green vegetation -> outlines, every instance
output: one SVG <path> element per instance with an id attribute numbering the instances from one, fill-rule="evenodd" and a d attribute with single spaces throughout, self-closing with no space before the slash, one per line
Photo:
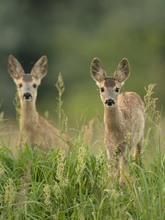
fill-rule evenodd
<path id="1" fill-rule="evenodd" d="M 0 152 L 0 219 L 15 220 L 31 219 L 40 220 L 46 219 L 55 220 L 71 219 L 80 220 L 128 220 L 141 220 L 165 220 L 165 211 L 164 207 L 165 201 L 165 157 L 161 152 L 159 139 L 157 139 L 158 135 L 154 135 L 157 129 L 158 117 L 159 113 L 155 111 L 156 99 L 152 97 L 154 85 L 151 85 L 146 89 L 147 93 L 145 97 L 147 118 L 146 139 L 143 147 L 142 160 L 142 166 L 139 166 L 129 158 L 128 166 L 130 173 L 126 178 L 125 185 L 120 185 L 118 179 L 112 179 L 108 172 L 108 165 L 104 151 L 101 151 L 97 154 L 91 154 L 91 146 L 85 144 L 84 133 L 88 134 L 93 132 L 92 127 L 93 122 L 90 122 L 88 126 L 81 129 L 75 139 L 73 148 L 65 155 L 59 145 L 59 150 L 51 151 L 46 153 L 36 148 L 33 151 L 29 146 L 25 146 L 24 150 L 19 151 L 15 156 L 10 149 L 4 146 L 1 147 Z M 63 81 L 60 74 L 57 85 L 59 89 L 58 106 L 58 114 L 63 115 L 65 120 L 66 115 L 62 113 L 62 99 L 61 88 L 63 91 Z M 60 124 L 63 120 L 59 116 Z"/>
<path id="2" fill-rule="evenodd" d="M 3 147 L 0 152 L 3 172 L 0 179 L 0 207 L 1 219 L 61 219 L 92 219 L 90 220 L 114 219 L 118 220 L 129 219 L 163 220 L 165 217 L 164 205 L 165 199 L 165 159 L 159 152 L 155 153 L 152 161 L 150 161 L 148 166 L 140 167 L 129 161 L 129 166 L 132 178 L 127 181 L 126 185 L 122 187 L 115 181 L 108 177 L 108 172 L 106 158 L 102 152 L 96 156 L 92 155 L 82 144 L 74 146 L 74 150 L 65 157 L 60 149 L 52 153 L 48 152 L 46 155 L 37 149 L 32 152 L 28 147 L 15 158 L 9 149 Z M 31 167 L 29 172 L 26 170 L 30 160 Z M 24 179 L 29 179 L 28 185 L 23 183 Z"/>

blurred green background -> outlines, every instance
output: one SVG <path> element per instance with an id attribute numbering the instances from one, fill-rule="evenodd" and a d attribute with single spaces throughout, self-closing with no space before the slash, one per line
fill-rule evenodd
<path id="1" fill-rule="evenodd" d="M 42 114 L 47 110 L 52 120 L 57 118 L 56 107 L 57 109 L 57 90 L 55 85 L 59 72 L 61 72 L 65 83 L 64 104 L 64 109 L 69 119 L 69 123 L 73 124 L 82 118 L 90 119 L 98 114 L 103 115 L 103 109 L 95 83 L 91 77 L 89 69 L 91 61 L 95 57 L 99 57 L 102 61 L 105 68 L 108 74 L 112 74 L 118 63 L 123 57 L 127 57 L 130 63 L 131 69 L 131 76 L 125 86 L 125 90 L 133 90 L 144 96 L 145 92 L 144 87 L 151 83 L 157 83 L 155 96 L 159 98 L 158 103 L 160 108 L 164 105 L 165 101 L 164 93 L 165 89 L 164 83 L 165 65 L 165 0 L 141 0 L 137 1 L 131 0 L 51 0 L 44 1 L 38 0 L 0 0 L 0 88 L 0 99 L 2 102 L 1 110 L 5 112 L 5 118 L 11 119 L 15 119 L 15 109 L 13 102 L 15 95 L 15 86 L 7 71 L 7 60 L 9 55 L 12 54 L 21 62 L 26 72 L 30 72 L 33 65 L 42 55 L 47 55 L 49 62 L 49 68 L 47 76 L 43 80 L 38 92 L 37 109 Z"/>

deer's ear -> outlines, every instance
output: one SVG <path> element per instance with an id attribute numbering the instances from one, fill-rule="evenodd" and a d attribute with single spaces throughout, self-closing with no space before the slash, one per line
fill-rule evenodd
<path id="1" fill-rule="evenodd" d="M 99 82 L 103 81 L 106 77 L 106 73 L 104 69 L 100 60 L 101 59 L 96 58 L 95 57 L 92 61 L 90 69 L 90 72 L 92 77 L 95 81 Z"/>
<path id="2" fill-rule="evenodd" d="M 123 58 L 119 63 L 114 74 L 114 78 L 118 80 L 120 83 L 124 83 L 126 81 L 130 74 L 130 69 L 128 60 L 125 58 Z"/>
<path id="3" fill-rule="evenodd" d="M 17 59 L 12 55 L 10 55 L 8 59 L 8 71 L 12 78 L 17 79 L 21 77 L 24 73 L 24 71 L 21 65 Z"/>
<path id="4" fill-rule="evenodd" d="M 35 64 L 33 68 L 32 69 L 31 73 L 34 77 L 42 79 L 47 73 L 48 65 L 48 61 L 47 56 L 42 56 Z"/>

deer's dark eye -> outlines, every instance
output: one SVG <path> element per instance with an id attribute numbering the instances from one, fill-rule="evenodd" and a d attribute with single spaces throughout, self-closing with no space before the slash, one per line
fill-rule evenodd
<path id="1" fill-rule="evenodd" d="M 100 89 L 101 92 L 104 92 L 104 88 L 102 86 Z"/>
<path id="2" fill-rule="evenodd" d="M 21 88 L 22 87 L 22 83 L 19 83 L 18 86 L 18 88 Z"/>
<path id="3" fill-rule="evenodd" d="M 37 88 L 37 84 L 34 83 L 33 86 L 33 88 Z"/>
<path id="4" fill-rule="evenodd" d="M 116 88 L 115 91 L 116 92 L 118 93 L 120 90 L 120 88 Z"/>

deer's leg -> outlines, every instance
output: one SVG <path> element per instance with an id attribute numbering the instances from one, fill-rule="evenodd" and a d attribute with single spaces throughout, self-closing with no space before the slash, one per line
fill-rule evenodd
<path id="1" fill-rule="evenodd" d="M 128 178 L 129 174 L 128 167 L 126 166 L 127 162 L 127 144 L 128 143 L 124 142 L 120 144 L 118 150 L 119 148 L 119 161 L 118 163 L 119 167 L 119 171 L 120 177 L 119 181 L 121 185 L 126 182 L 124 181 Z"/>
<path id="2" fill-rule="evenodd" d="M 128 170 L 126 166 L 127 160 L 127 159 L 124 152 L 122 152 L 119 158 L 119 165 L 120 179 L 119 181 L 121 185 L 122 184 L 125 183 L 125 179 L 128 175 Z"/>

